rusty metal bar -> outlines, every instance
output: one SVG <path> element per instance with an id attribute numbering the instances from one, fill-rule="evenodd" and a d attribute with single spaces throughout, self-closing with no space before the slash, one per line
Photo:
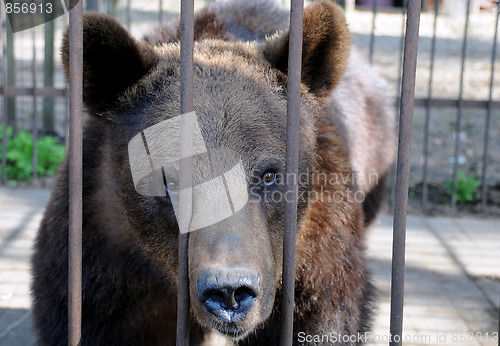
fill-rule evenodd
<path id="1" fill-rule="evenodd" d="M 189 225 L 188 221 L 191 217 L 192 196 L 189 194 L 191 190 L 185 188 L 191 185 L 192 163 L 190 159 L 184 159 L 185 155 L 192 143 L 192 137 L 193 129 L 192 118 L 189 118 L 185 121 L 181 121 L 181 146 L 180 150 L 184 160 L 181 160 L 179 186 L 180 186 L 179 201 L 181 214 L 178 219 L 180 232 L 179 237 L 178 284 L 177 319 L 176 346 L 189 345 L 189 314 L 190 310 L 189 293 L 188 260 Z M 193 68 L 194 12 L 194 4 L 193 0 L 181 0 L 181 19 L 180 23 L 181 43 L 181 113 L 185 114 L 193 111 Z"/>
<path id="2" fill-rule="evenodd" d="M 131 26 L 131 0 L 127 0 L 126 7 L 126 22 L 127 30 L 129 30 L 130 32 Z"/>
<path id="3" fill-rule="evenodd" d="M 158 21 L 159 19 L 159 24 L 162 25 L 163 23 L 163 0 L 159 0 L 159 16 Z"/>
<path id="4" fill-rule="evenodd" d="M 407 0 L 403 0 L 402 3 L 402 26 L 401 30 L 400 51 L 400 55 L 398 63 L 398 72 L 397 91 L 396 97 L 397 99 L 396 108 L 397 112 L 400 108 L 400 101 L 401 87 L 402 67 L 404 48 L 405 29 L 406 19 L 406 14 Z"/>
<path id="5" fill-rule="evenodd" d="M 457 108 L 459 104 L 459 99 L 448 99 L 432 98 L 430 101 L 426 98 L 419 98 L 414 100 L 415 107 L 427 107 L 428 104 L 433 107 L 444 108 Z M 463 99 L 461 103 L 462 103 L 462 108 L 470 108 L 483 109 L 487 110 L 489 106 L 489 101 L 475 100 L 467 100 Z M 492 109 L 500 109 L 500 101 L 493 101 L 492 99 L 491 105 Z"/>
<path id="6" fill-rule="evenodd" d="M 467 44 L 467 38 L 469 22 L 471 0 L 467 0 L 466 11 L 466 19 L 463 40 L 461 59 L 461 63 L 460 84 L 459 90 L 458 109 L 457 113 L 455 133 L 454 154 L 453 156 L 454 158 L 452 174 L 452 185 L 451 204 L 452 208 L 456 208 L 456 198 L 457 182 L 458 168 L 460 141 L 460 131 L 462 119 L 463 99 L 463 93 L 464 75 L 466 58 Z"/>
<path id="7" fill-rule="evenodd" d="M 67 95 L 64 100 L 65 102 L 65 112 L 66 110 L 64 122 L 65 133 L 64 138 L 65 136 L 65 147 L 68 148 L 69 146 L 69 87 L 68 82 L 65 81 L 67 93 Z"/>
<path id="8" fill-rule="evenodd" d="M 490 128 L 493 99 L 493 94 L 495 65 L 496 51 L 497 47 L 498 29 L 500 10 L 500 2 L 497 1 L 497 12 L 496 16 L 494 37 L 492 49 L 491 62 L 491 70 L 489 92 L 488 105 L 486 117 L 484 137 L 483 152 L 482 180 L 482 205 L 483 211 L 487 206 L 487 183 L 486 179 L 487 173 L 487 158 L 488 154 L 489 134 L 489 128 Z"/>
<path id="9" fill-rule="evenodd" d="M 0 86 L 0 93 L 6 95 L 6 97 L 29 96 L 34 96 L 35 94 L 40 97 L 67 97 L 67 90 L 62 88 L 44 87 L 37 88 L 29 87 L 12 87 L 8 86 L 5 88 L 2 86 Z"/>
<path id="10" fill-rule="evenodd" d="M 33 51 L 32 58 L 32 64 L 33 96 L 33 129 L 32 133 L 33 137 L 32 159 L 33 171 L 32 176 L 35 181 L 38 177 L 37 173 L 38 159 L 37 145 L 38 137 L 38 129 L 37 106 L 37 89 L 36 91 L 37 83 L 37 79 L 36 72 L 37 74 L 36 63 L 36 28 L 34 24 L 34 16 L 31 16 L 33 25 L 32 29 L 32 47 Z"/>
<path id="11" fill-rule="evenodd" d="M 435 56 L 436 47 L 437 29 L 437 22 L 439 11 L 439 2 L 435 0 L 434 5 L 434 11 L 433 34 L 431 46 L 431 51 L 430 72 L 428 84 L 428 94 L 426 108 L 424 130 L 424 135 L 423 154 L 424 160 L 422 170 L 422 208 L 425 210 L 427 206 L 428 196 L 428 169 L 429 143 L 429 131 L 432 95 L 433 77 L 434 70 Z"/>
<path id="12" fill-rule="evenodd" d="M 3 95 L 3 112 L 2 125 L 3 123 L 2 132 L 2 141 L 1 178 L 1 182 L 4 186 L 6 182 L 6 161 L 7 129 L 7 113 L 8 109 L 7 104 L 7 92 L 6 94 L 7 86 L 7 22 L 7 18 L 5 10 L 3 6 L 0 6 L 0 17 L 2 24 L 2 32 L 3 36 L 2 45 L 2 76 L 4 89 L 2 93 Z"/>
<path id="13" fill-rule="evenodd" d="M 286 128 L 287 132 L 286 149 L 286 183 L 284 196 L 293 196 L 292 200 L 285 199 L 284 234 L 283 248 L 282 323 L 280 345 L 285 346 L 292 345 L 293 339 L 293 324 L 295 281 L 296 240 L 297 226 L 297 209 L 298 189 L 297 180 L 299 157 L 299 134 L 300 100 L 301 71 L 302 57 L 303 22 L 303 0 L 292 0 L 290 10 L 290 22 L 288 70 L 287 115 Z"/>
<path id="14" fill-rule="evenodd" d="M 406 20 L 406 16 L 407 0 L 403 0 L 402 5 L 401 11 L 402 17 L 402 24 L 400 42 L 400 54 L 398 62 L 398 74 L 396 100 L 395 104 L 396 106 L 396 115 L 399 110 L 401 105 L 401 97 L 400 99 L 401 89 L 402 69 L 404 49 L 405 30 Z M 395 200 L 396 183 L 395 179 L 392 178 L 396 176 L 396 166 L 394 163 L 392 167 L 391 188 L 389 202 L 389 207 L 392 208 L 394 207 Z M 397 126 L 400 125 L 396 122 Z"/>
<path id="15" fill-rule="evenodd" d="M 428 98 L 415 98 L 414 103 L 415 107 L 426 107 L 429 103 L 431 107 L 438 108 L 457 108 L 459 103 L 458 99 L 452 99 L 432 98 L 429 102 Z M 0 94 L 6 93 L 6 97 L 29 96 L 33 96 L 33 87 L 7 87 L 6 90 L 0 85 Z M 67 97 L 67 89 L 63 88 L 41 87 L 37 87 L 36 92 L 38 97 Z M 466 109 L 467 108 L 482 109 L 487 110 L 490 105 L 489 100 L 472 100 L 462 99 L 462 108 Z M 492 110 L 500 110 L 500 101 L 491 100 L 491 106 Z M 400 98 L 397 98 L 395 102 L 400 103 Z"/>
<path id="16" fill-rule="evenodd" d="M 409 0 L 408 4 L 403 69 L 401 101 L 398 149 L 395 204 L 394 209 L 393 247 L 392 258 L 391 299 L 391 315 L 390 324 L 391 346 L 402 345 L 403 310 L 404 298 L 405 243 L 406 237 L 406 212 L 408 197 L 411 146 L 415 84 L 421 4 L 421 0 Z"/>
<path id="17" fill-rule="evenodd" d="M 372 9 L 372 25 L 370 38 L 369 55 L 369 59 L 370 63 L 373 63 L 374 46 L 375 36 L 376 21 L 377 11 L 378 0 L 373 0 Z"/>
<path id="18" fill-rule="evenodd" d="M 69 35 L 69 87 L 70 93 L 69 152 L 69 242 L 68 255 L 69 259 L 68 316 L 68 343 L 72 346 L 79 345 L 81 340 L 82 285 L 82 156 L 82 129 L 83 107 L 82 100 L 83 90 L 83 28 L 82 24 L 83 1 L 79 0 L 70 12 Z"/>

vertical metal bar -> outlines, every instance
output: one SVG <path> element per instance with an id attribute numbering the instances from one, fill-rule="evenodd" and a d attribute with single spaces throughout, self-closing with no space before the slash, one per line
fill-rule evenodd
<path id="1" fill-rule="evenodd" d="M 285 199 L 284 235 L 283 252 L 282 323 L 280 346 L 292 345 L 293 337 L 293 323 L 295 276 L 296 242 L 297 222 L 297 206 L 298 192 L 297 179 L 299 155 L 299 128 L 300 94 L 302 54 L 303 24 L 303 0 L 291 0 L 288 69 L 287 121 L 286 126 L 287 131 L 286 150 L 286 177 L 285 196 L 293 196 L 292 200 Z"/>
<path id="2" fill-rule="evenodd" d="M 179 235 L 178 290 L 177 313 L 177 323 L 176 346 L 189 345 L 189 313 L 190 309 L 189 294 L 188 260 L 188 250 L 189 234 L 187 231 L 190 225 L 188 221 L 191 217 L 192 196 L 187 193 L 192 190 L 185 189 L 191 185 L 192 164 L 190 160 L 182 159 L 180 168 L 181 172 L 179 181 L 180 189 L 179 199 L 181 215 L 179 215 L 179 227 L 180 231 Z M 181 37 L 181 112 L 184 114 L 193 111 L 193 68 L 194 12 L 194 0 L 181 0 L 181 21 L 180 25 Z M 186 157 L 185 152 L 189 150 L 190 143 L 192 146 L 192 134 L 193 129 L 192 118 L 183 118 L 187 120 L 181 122 L 181 157 Z"/>
<path id="3" fill-rule="evenodd" d="M 64 129 L 65 147 L 69 147 L 69 92 L 68 88 L 69 88 L 68 84 L 65 80 L 65 91 L 64 100 L 65 106 Z"/>
<path id="4" fill-rule="evenodd" d="M 464 75 L 466 58 L 467 44 L 467 36 L 469 23 L 470 7 L 471 0 L 467 0 L 466 13 L 466 18 L 463 41 L 461 60 L 461 64 L 460 83 L 459 91 L 458 108 L 456 122 L 455 135 L 454 152 L 453 159 L 454 157 L 452 176 L 452 187 L 451 204 L 452 208 L 456 208 L 456 194 L 457 182 L 459 154 L 460 142 L 460 131 L 462 118 L 463 98 L 463 93 Z"/>
<path id="5" fill-rule="evenodd" d="M 487 161 L 489 138 L 489 129 L 491 121 L 492 106 L 493 98 L 494 77 L 495 67 L 495 63 L 497 44 L 498 32 L 498 28 L 500 9 L 500 2 L 497 2 L 497 11 L 494 36 L 491 59 L 491 70 L 489 92 L 488 107 L 486 116 L 484 137 L 483 152 L 482 180 L 482 205 L 483 211 L 487 206 L 487 184 L 486 180 L 487 170 Z"/>
<path id="6" fill-rule="evenodd" d="M 372 11 L 372 25 L 370 39 L 369 59 L 370 63 L 373 63 L 374 46 L 375 36 L 376 21 L 378 0 L 373 0 Z"/>
<path id="7" fill-rule="evenodd" d="M 82 156 L 82 129 L 83 107 L 82 103 L 83 87 L 82 77 L 83 73 L 83 28 L 82 23 L 83 1 L 78 1 L 70 12 L 69 41 L 69 83 L 70 97 L 69 156 L 69 246 L 68 250 L 69 262 L 68 314 L 69 345 L 79 345 L 81 340 L 82 283 Z"/>
<path id="8" fill-rule="evenodd" d="M 36 72 L 37 74 L 36 63 L 36 28 L 34 24 L 34 16 L 32 16 L 33 27 L 32 28 L 32 47 L 33 51 L 32 58 L 32 69 L 33 91 L 33 129 L 32 133 L 33 137 L 32 160 L 33 170 L 33 180 L 36 180 L 38 176 L 37 173 L 37 168 L 38 156 L 37 151 L 38 129 L 37 106 L 37 79 Z"/>
<path id="9" fill-rule="evenodd" d="M 418 43 L 421 2 L 420 0 L 410 0 L 408 4 L 403 69 L 401 103 L 399 131 L 395 203 L 394 212 L 393 246 L 392 259 L 391 298 L 391 311 L 390 330 L 391 340 L 390 345 L 394 346 L 402 344 L 404 288 L 405 250 L 406 228 L 406 210 L 408 198 L 409 177 L 410 165 L 414 98 Z"/>
<path id="10" fill-rule="evenodd" d="M 3 6 L 1 6 L 0 13 L 2 24 L 2 32 L 3 36 L 2 45 L 2 59 L 3 67 L 2 65 L 3 93 L 3 102 L 2 135 L 2 150 L 1 169 L 2 167 L 1 176 L 1 182 L 4 186 L 6 182 L 6 161 L 7 129 L 7 120 L 8 116 L 7 113 L 8 109 L 7 94 L 7 24 L 7 18 L 5 10 Z"/>
<path id="11" fill-rule="evenodd" d="M 131 27 L 131 0 L 127 0 L 126 11 L 126 25 L 128 30 L 130 31 Z"/>
<path id="12" fill-rule="evenodd" d="M 407 0 L 402 0 L 402 24 L 400 42 L 400 54 L 398 62 L 398 73 L 396 101 L 396 115 L 399 111 L 401 104 L 401 89 L 402 71 L 402 67 L 404 50 L 405 28 L 406 22 L 406 18 Z M 390 179 L 392 180 L 391 187 L 391 191 L 390 195 L 389 204 L 390 208 L 393 208 L 395 203 L 394 198 L 395 200 L 396 183 L 395 179 Z M 393 178 L 396 174 L 396 166 L 394 163 L 392 170 Z"/>
<path id="13" fill-rule="evenodd" d="M 162 25 L 163 23 L 163 0 L 159 0 L 159 24 Z"/>
<path id="14" fill-rule="evenodd" d="M 431 46 L 431 51 L 430 72 L 428 84 L 428 93 L 425 118 L 424 131 L 423 156 L 424 158 L 422 170 L 422 197 L 421 201 L 423 209 L 426 209 L 427 205 L 428 197 L 428 169 L 429 143 L 429 131 L 430 119 L 431 105 L 432 95 L 433 77 L 435 58 L 436 43 L 437 31 L 437 21 L 439 9 L 439 1 L 435 0 L 434 3 L 434 13 L 433 34 Z"/>
<path id="15" fill-rule="evenodd" d="M 397 100 L 396 109 L 398 112 L 400 108 L 401 98 L 400 100 L 401 89 L 402 67 L 404 48 L 405 29 L 406 21 L 406 16 L 407 0 L 403 0 L 402 3 L 402 23 L 400 43 L 400 54 L 398 64 L 398 73 L 397 90 L 396 98 Z"/>

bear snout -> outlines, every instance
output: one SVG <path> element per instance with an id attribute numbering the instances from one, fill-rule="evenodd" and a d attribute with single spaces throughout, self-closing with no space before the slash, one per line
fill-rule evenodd
<path id="1" fill-rule="evenodd" d="M 225 267 L 221 268 L 213 268 L 205 270 L 200 276 L 197 282 L 198 299 L 206 310 L 222 323 L 234 323 L 243 322 L 247 317 L 249 313 L 255 306 L 260 294 L 260 276 L 254 271 L 247 268 L 238 268 Z"/>

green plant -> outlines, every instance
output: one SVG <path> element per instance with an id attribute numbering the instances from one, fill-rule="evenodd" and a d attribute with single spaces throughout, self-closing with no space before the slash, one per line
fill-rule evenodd
<path id="1" fill-rule="evenodd" d="M 17 134 L 13 135 L 13 131 L 12 127 L 7 127 L 6 132 L 6 137 L 7 141 L 6 148 L 6 180 L 27 181 L 32 177 L 33 171 L 33 164 L 32 160 L 33 148 L 33 138 L 32 134 L 21 129 Z M 55 173 L 59 164 L 64 159 L 65 150 L 64 146 L 58 143 L 58 138 L 50 136 L 46 136 L 37 139 L 37 166 L 36 168 L 38 176 L 49 176 Z M 0 140 L 2 140 L 3 134 L 3 129 L 0 125 Z M 0 159 L 2 154 L 2 145 L 0 142 Z"/>
<path id="2" fill-rule="evenodd" d="M 480 185 L 479 176 L 477 175 L 467 175 L 464 170 L 460 170 L 457 172 L 456 193 L 456 202 L 473 202 L 477 201 L 481 197 L 477 189 Z M 452 193 L 452 179 L 448 179 L 444 184 L 445 189 L 445 193 L 450 197 Z"/>

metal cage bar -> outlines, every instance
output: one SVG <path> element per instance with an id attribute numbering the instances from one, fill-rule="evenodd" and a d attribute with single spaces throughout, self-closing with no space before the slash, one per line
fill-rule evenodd
<path id="1" fill-rule="evenodd" d="M 7 113 L 8 109 L 7 102 L 7 24 L 7 16 L 4 7 L 0 5 L 0 18 L 2 25 L 2 33 L 3 37 L 2 42 L 2 61 L 3 65 L 2 67 L 3 95 L 3 99 L 2 138 L 2 144 L 1 175 L 1 183 L 4 185 L 6 182 L 6 164 L 7 124 Z"/>
<path id="2" fill-rule="evenodd" d="M 69 111 L 70 115 L 69 126 L 69 150 L 68 154 L 69 160 L 69 240 L 68 255 L 69 259 L 68 294 L 68 345 L 79 345 L 81 340 L 82 285 L 82 160 L 83 156 L 82 149 L 83 90 L 83 23 L 82 19 L 83 11 L 83 1 L 79 1 L 70 12 L 69 35 L 69 100 L 70 104 Z"/>
<path id="3" fill-rule="evenodd" d="M 127 0 L 126 5 L 126 24 L 127 30 L 131 31 L 131 0 Z"/>
<path id="4" fill-rule="evenodd" d="M 434 1 L 434 8 L 433 35 L 431 45 L 431 51 L 430 72 L 428 84 L 428 92 L 426 109 L 425 116 L 424 132 L 423 155 L 422 178 L 422 196 L 421 203 L 424 210 L 427 208 L 428 194 L 428 167 L 429 145 L 429 132 L 431 109 L 432 93 L 434 70 L 437 33 L 437 22 L 439 11 L 439 1 Z"/>
<path id="5" fill-rule="evenodd" d="M 82 0 L 70 12 L 70 73 L 69 92 L 70 110 L 69 143 L 69 243 L 68 312 L 68 344 L 79 345 L 81 338 L 82 210 L 82 119 L 83 112 L 82 95 L 83 36 L 82 27 Z M 401 345 L 403 317 L 406 222 L 406 210 L 408 193 L 416 66 L 421 0 L 408 0 L 401 92 L 399 136 L 394 214 L 393 253 L 391 289 L 391 345 Z M 293 199 L 285 202 L 283 261 L 283 313 L 280 345 L 292 345 L 295 274 L 295 253 L 297 222 L 297 201 L 298 195 L 297 176 L 299 156 L 299 122 L 303 12 L 303 0 L 291 0 L 290 35 L 288 64 L 287 137 L 286 166 L 286 196 L 293 195 Z M 193 34 L 194 5 L 193 0 L 181 0 L 181 112 L 185 114 L 193 110 Z M 189 336 L 189 310 L 188 265 L 187 260 L 189 233 L 179 233 L 179 251 L 177 319 L 177 345 L 187 345 Z M 488 129 L 493 102 L 492 97 L 498 18 L 498 10 L 492 58 L 492 72 L 490 84 L 484 153 L 483 180 L 486 174 L 486 164 Z M 463 105 L 462 94 L 469 11 L 468 5 L 462 59 L 462 68 L 455 148 L 455 165 L 458 161 L 458 149 L 457 145 L 461 113 Z M 183 144 L 192 139 L 192 123 L 181 121 L 181 154 Z M 6 80 L 6 45 L 4 40 L 3 48 L 4 106 L 4 125 L 7 119 L 6 106 L 7 89 Z M 189 160 L 182 160 L 180 186 L 186 186 L 191 170 Z M 191 205 L 189 196 L 180 194 L 181 204 Z M 430 86 L 432 82 L 432 71 L 436 33 L 434 28 Z M 33 98 L 37 101 L 36 76 L 34 76 Z M 5 177 L 5 152 L 2 160 L 2 181 Z M 6 18 L 2 16 L 3 32 L 6 33 Z M 5 151 L 5 136 L 6 126 L 3 127 L 3 151 Z M 179 225 L 181 231 L 188 226 L 180 220 Z M 426 104 L 431 105 L 431 87 Z M 455 167 L 453 183 L 455 196 L 456 171 Z M 130 28 L 130 14 L 126 20 Z M 374 51 L 371 43 L 370 59 Z M 37 59 L 33 50 L 34 64 Z M 36 117 L 36 104 L 34 110 Z"/>
<path id="6" fill-rule="evenodd" d="M 159 7 L 158 11 L 159 11 L 158 17 L 158 21 L 160 26 L 163 25 L 163 0 L 159 0 Z"/>
<path id="7" fill-rule="evenodd" d="M 487 169 L 488 143 L 489 145 L 489 131 L 491 120 L 491 116 L 493 105 L 493 97 L 494 79 L 496 51 L 497 47 L 498 29 L 500 10 L 500 2 L 497 2 L 497 11 L 495 25 L 495 29 L 492 49 L 491 62 L 491 70 L 489 90 L 488 106 L 486 116 L 484 138 L 483 151 L 482 180 L 482 190 L 481 188 L 482 202 L 481 200 L 483 211 L 487 206 L 487 183 L 486 179 Z"/>
<path id="8" fill-rule="evenodd" d="M 290 10 L 290 24 L 288 70 L 287 115 L 286 128 L 287 132 L 286 149 L 286 177 L 285 196 L 293 195 L 292 200 L 285 200 L 284 232 L 283 255 L 282 323 L 280 346 L 292 345 L 293 333 L 293 323 L 294 301 L 296 245 L 297 221 L 297 207 L 298 191 L 297 178 L 299 158 L 299 129 L 300 97 L 303 27 L 303 0 L 292 0 Z"/>
<path id="9" fill-rule="evenodd" d="M 393 244 L 391 290 L 391 307 L 390 330 L 391 340 L 390 345 L 401 345 L 403 318 L 404 286 L 405 251 L 406 229 L 406 211 L 408 195 L 410 164 L 414 98 L 419 29 L 421 5 L 421 0 L 409 0 L 408 5 L 403 67 L 399 134 L 397 163 L 396 192 L 394 210 Z"/>
<path id="10" fill-rule="evenodd" d="M 34 24 L 34 16 L 32 16 L 33 21 L 32 33 L 32 70 L 33 92 L 33 126 L 32 133 L 33 137 L 32 158 L 32 162 L 33 170 L 32 175 L 34 181 L 38 178 L 37 170 L 38 164 L 38 154 L 37 150 L 38 132 L 37 104 L 37 81 L 36 54 L 36 28 Z"/>
<path id="11" fill-rule="evenodd" d="M 372 65 L 373 63 L 374 48 L 375 38 L 376 22 L 378 7 L 378 0 L 373 0 L 372 9 L 372 24 L 370 37 L 369 54 L 369 61 Z"/>
<path id="12" fill-rule="evenodd" d="M 402 24 L 400 42 L 400 48 L 399 50 L 400 54 L 398 62 L 398 67 L 397 92 L 396 96 L 397 100 L 396 105 L 396 110 L 397 112 L 400 108 L 400 101 L 401 87 L 402 67 L 404 50 L 405 28 L 406 20 L 406 16 L 407 0 L 403 0 L 402 3 L 401 16 L 402 14 Z"/>
<path id="13" fill-rule="evenodd" d="M 401 90 L 402 66 L 403 62 L 404 50 L 405 32 L 406 22 L 406 16 L 407 0 L 402 0 L 401 12 L 402 22 L 400 42 L 397 74 L 398 74 L 396 89 L 396 93 L 395 98 L 396 98 L 395 107 L 396 110 L 395 115 L 399 111 L 401 104 L 401 96 L 400 98 Z M 396 187 L 396 182 L 394 178 L 396 175 L 396 166 L 394 163 L 392 169 L 390 196 L 389 201 L 389 208 L 394 208 L 394 202 Z M 400 125 L 396 122 L 397 126 Z"/>
<path id="14" fill-rule="evenodd" d="M 457 182 L 459 158 L 460 140 L 460 132 L 462 119 L 463 101 L 463 96 L 464 76 L 466 59 L 467 47 L 467 37 L 469 24 L 470 10 L 471 0 L 467 0 L 466 9 L 466 18 L 464 32 L 462 49 L 461 58 L 461 68 L 459 90 L 458 108 L 457 112 L 455 132 L 454 151 L 453 159 L 454 158 L 452 173 L 452 185 L 451 204 L 452 208 L 456 208 L 457 198 L 456 196 L 457 192 Z"/>
<path id="15" fill-rule="evenodd" d="M 192 196 L 190 194 L 191 190 L 186 188 L 191 185 L 192 163 L 190 159 L 182 159 L 180 165 L 180 177 L 179 182 L 180 188 L 179 201 L 180 205 L 179 226 L 180 233 L 179 234 L 178 291 L 177 310 L 177 321 L 176 344 L 179 346 L 189 344 L 189 313 L 190 309 L 189 294 L 188 262 L 189 222 L 191 215 Z M 193 62 L 194 18 L 194 4 L 193 0 L 181 0 L 181 20 L 180 24 L 181 42 L 181 113 L 185 114 L 193 111 Z M 192 118 L 186 116 L 181 123 L 180 133 L 181 135 L 181 148 L 180 146 L 181 157 L 190 157 L 186 154 L 192 144 L 192 139 L 193 127 Z"/>
<path id="16" fill-rule="evenodd" d="M 7 97 L 30 96 L 36 95 L 39 97 L 48 97 L 52 98 L 63 97 L 67 97 L 67 91 L 65 88 L 45 87 L 38 87 L 35 89 L 32 87 L 22 87 L 10 86 L 6 87 L 0 86 L 0 93 L 5 95 Z"/>

